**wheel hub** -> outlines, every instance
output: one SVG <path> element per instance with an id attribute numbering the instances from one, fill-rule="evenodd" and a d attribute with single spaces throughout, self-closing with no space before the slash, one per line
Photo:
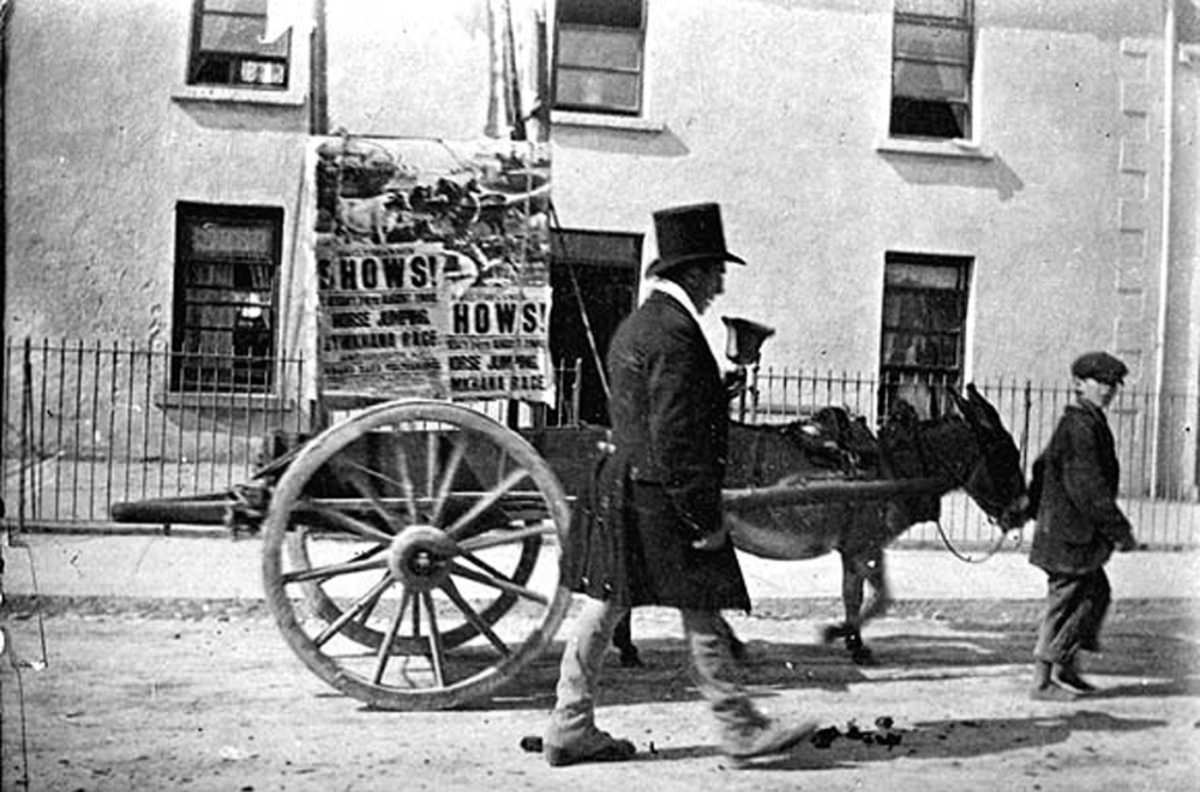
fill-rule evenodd
<path id="1" fill-rule="evenodd" d="M 410 525 L 393 539 L 388 551 L 388 566 L 393 575 L 411 590 L 428 591 L 438 587 L 449 577 L 451 561 L 458 553 L 456 544 L 443 531 L 428 525 Z"/>

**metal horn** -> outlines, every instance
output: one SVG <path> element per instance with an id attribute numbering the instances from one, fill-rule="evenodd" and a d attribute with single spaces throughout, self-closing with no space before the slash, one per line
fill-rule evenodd
<path id="1" fill-rule="evenodd" d="M 760 361 L 761 347 L 764 341 L 776 333 L 774 328 L 743 318 L 721 317 L 727 329 L 727 338 L 726 355 L 730 361 L 739 366 L 755 365 Z"/>

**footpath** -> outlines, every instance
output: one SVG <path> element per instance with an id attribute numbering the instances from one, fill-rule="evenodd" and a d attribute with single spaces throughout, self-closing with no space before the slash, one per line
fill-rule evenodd
<path id="1" fill-rule="evenodd" d="M 10 534 L 0 545 L 4 565 L 0 577 L 0 588 L 5 596 L 166 598 L 210 600 L 262 600 L 261 563 L 262 542 L 257 538 L 234 539 L 200 532 L 193 536 L 181 531 L 171 535 Z M 1028 563 L 1025 549 L 1003 550 L 979 563 L 966 563 L 942 548 L 891 550 L 887 553 L 888 575 L 894 599 L 900 602 L 907 600 L 1038 600 L 1044 597 L 1045 575 Z M 1200 598 L 1200 551 L 1139 551 L 1115 555 L 1107 568 L 1116 599 L 1159 599 Z M 841 589 L 841 567 L 837 554 L 801 561 L 777 561 L 739 554 L 752 601 L 839 598 Z"/>

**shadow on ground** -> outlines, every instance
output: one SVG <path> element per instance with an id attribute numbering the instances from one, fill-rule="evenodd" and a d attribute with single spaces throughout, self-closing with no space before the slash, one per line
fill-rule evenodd
<path id="1" fill-rule="evenodd" d="M 1167 722 L 1155 719 L 1123 718 L 1097 711 L 1081 710 L 1065 714 L 1047 717 L 1003 718 L 931 721 L 918 722 L 910 729 L 863 732 L 863 739 L 852 739 L 843 735 L 837 738 L 826 748 L 818 748 L 811 744 L 790 755 L 753 764 L 754 768 L 778 770 L 804 770 L 836 768 L 867 762 L 889 761 L 902 757 L 945 759 L 967 759 L 1031 747 L 1045 748 L 1066 742 L 1076 732 L 1130 732 L 1165 726 Z M 888 746 L 877 741 L 881 735 L 891 735 Z M 1084 752 L 1098 753 L 1086 745 Z M 1046 756 L 1053 762 L 1052 752 Z"/>
<path id="2" fill-rule="evenodd" d="M 746 661 L 742 666 L 743 680 L 761 695 L 806 688 L 842 691 L 853 685 L 965 678 L 985 673 L 987 669 L 1030 664 L 1035 625 L 1027 622 L 1009 625 L 956 623 L 935 635 L 896 633 L 869 638 L 877 662 L 868 668 L 854 664 L 838 643 L 827 645 L 809 643 L 748 640 Z M 1085 655 L 1081 665 L 1091 675 L 1141 678 L 1155 681 L 1106 687 L 1088 698 L 1147 697 L 1200 695 L 1200 644 L 1189 616 L 1115 620 L 1104 633 L 1105 653 Z M 644 668 L 620 668 L 615 652 L 609 655 L 603 682 L 604 703 L 613 705 L 698 699 L 688 671 L 687 649 L 681 639 L 659 638 L 637 641 Z M 481 709 L 551 707 L 563 643 L 556 641 L 495 697 L 474 706 Z"/>

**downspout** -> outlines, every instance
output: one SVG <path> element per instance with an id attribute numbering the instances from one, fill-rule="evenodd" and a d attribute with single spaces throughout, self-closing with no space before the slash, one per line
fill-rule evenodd
<path id="1" fill-rule="evenodd" d="M 12 11 L 12 2 L 8 0 L 0 0 L 0 357 L 7 348 L 6 328 L 7 324 L 7 275 L 8 267 L 7 244 L 7 162 L 8 148 L 5 130 L 8 101 L 8 52 L 9 24 Z M 5 371 L 0 377 L 0 385 L 4 384 Z M 0 515 L 3 510 L 3 501 L 0 499 Z"/>
<path id="2" fill-rule="evenodd" d="M 1161 436 L 1166 427 L 1163 414 L 1167 398 L 1165 392 L 1165 365 L 1167 336 L 1168 288 L 1171 268 L 1172 192 L 1174 113 L 1175 54 L 1177 41 L 1176 24 L 1176 0 L 1165 0 L 1163 45 L 1163 145 L 1161 191 L 1160 259 L 1158 284 L 1154 371 L 1155 401 L 1154 431 L 1151 440 L 1150 478 L 1151 494 L 1159 494 Z"/>

